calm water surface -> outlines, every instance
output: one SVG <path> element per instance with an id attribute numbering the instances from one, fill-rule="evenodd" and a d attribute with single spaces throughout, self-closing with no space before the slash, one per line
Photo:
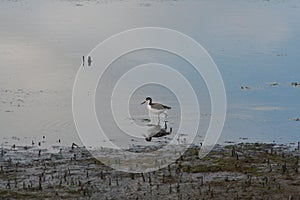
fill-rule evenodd
<path id="1" fill-rule="evenodd" d="M 290 83 L 300 81 L 300 2 L 296 0 L 255 1 L 196 1 L 192 0 L 180 1 L 119 1 L 115 0 L 107 1 L 49 1 L 28 0 L 12 1 L 1 0 L 0 5 L 0 123 L 1 130 L 0 135 L 2 145 L 7 141 L 31 144 L 31 140 L 40 141 L 43 135 L 49 144 L 57 143 L 60 138 L 62 143 L 68 145 L 74 142 L 81 144 L 73 122 L 71 105 L 72 89 L 76 73 L 81 64 L 82 55 L 86 55 L 100 42 L 112 35 L 131 28 L 150 26 L 164 27 L 174 29 L 189 35 L 205 47 L 216 63 L 222 75 L 226 89 L 228 104 L 227 119 L 219 142 L 233 141 L 270 142 L 286 143 L 300 141 L 300 123 L 290 119 L 300 117 L 300 87 L 292 87 Z M 168 64 L 181 71 L 196 87 L 194 88 L 200 100 L 201 116 L 199 135 L 204 135 L 207 127 L 210 110 L 209 94 L 202 79 L 193 76 L 194 72 L 186 63 L 172 55 L 154 51 L 142 51 L 125 56 L 114 63 L 104 80 L 105 84 L 98 87 L 104 91 L 127 69 L 141 63 L 154 60 Z M 146 96 L 154 96 L 157 100 L 172 106 L 169 125 L 176 129 L 180 117 L 178 101 L 166 89 L 148 86 L 136 91 L 130 103 L 131 117 L 124 119 L 124 123 L 141 123 L 146 114 L 145 107 L 135 107 Z M 104 116 L 98 101 L 96 111 Z M 111 136 L 110 140 L 118 140 L 118 135 Z M 270 86 L 269 82 L 278 82 L 277 86 Z M 242 86 L 251 88 L 242 90 Z M 104 94 L 98 91 L 97 95 Z"/>

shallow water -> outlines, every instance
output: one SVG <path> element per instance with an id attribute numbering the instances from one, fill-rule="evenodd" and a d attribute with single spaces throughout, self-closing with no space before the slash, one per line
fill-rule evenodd
<path id="1" fill-rule="evenodd" d="M 73 122 L 71 105 L 72 89 L 76 73 L 81 64 L 82 55 L 86 55 L 100 42 L 112 35 L 130 28 L 149 26 L 166 27 L 180 31 L 192 37 L 206 48 L 216 63 L 222 75 L 226 89 L 228 108 L 227 119 L 219 143 L 230 141 L 250 141 L 287 143 L 300 141 L 300 123 L 290 119 L 300 117 L 300 87 L 292 87 L 290 83 L 300 81 L 299 61 L 300 27 L 300 4 L 297 0 L 285 1 L 172 1 L 67 1 L 39 1 L 35 0 L 13 1 L 2 0 L 0 4 L 0 71 L 0 110 L 1 142 L 15 143 L 15 136 L 29 145 L 34 141 L 42 141 L 44 135 L 49 145 L 56 144 L 60 138 L 62 144 L 69 145 L 73 142 L 81 143 Z M 144 51 L 121 58 L 112 65 L 111 77 L 107 76 L 108 85 L 120 76 L 125 68 L 153 59 L 165 63 L 172 64 L 175 69 L 184 69 L 184 75 L 191 78 L 191 82 L 199 83 L 195 89 L 200 99 L 201 119 L 199 135 L 204 135 L 208 125 L 207 117 L 210 113 L 209 104 L 209 96 L 202 79 L 193 77 L 193 71 L 188 69 L 187 64 L 170 55 L 165 56 L 160 52 L 150 52 Z M 169 115 L 169 125 L 176 131 L 180 117 L 178 101 L 173 99 L 171 94 L 150 87 L 137 91 L 131 103 L 132 117 L 123 121 L 129 124 L 133 121 L 140 123 L 146 114 L 144 107 L 133 108 L 138 103 L 150 92 L 157 100 L 173 107 Z M 137 139 L 133 144 L 146 143 L 141 139 Z M 270 86 L 269 82 L 276 82 L 280 85 Z M 119 139 L 117 135 L 109 139 L 113 140 Z M 101 114 L 101 105 L 97 111 Z M 249 88 L 241 90 L 241 86 Z M 125 145 L 132 145 L 130 141 Z M 98 91 L 97 95 L 103 95 Z"/>

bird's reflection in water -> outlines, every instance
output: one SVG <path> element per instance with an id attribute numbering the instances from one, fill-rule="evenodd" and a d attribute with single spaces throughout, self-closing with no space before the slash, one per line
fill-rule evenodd
<path id="1" fill-rule="evenodd" d="M 167 127 L 167 121 L 165 121 L 164 128 L 159 124 L 155 125 L 149 125 L 152 127 L 147 130 L 146 141 L 151 141 L 153 137 L 158 137 L 156 138 L 162 137 L 168 135 L 172 133 L 172 128 L 170 128 L 168 132 Z"/>

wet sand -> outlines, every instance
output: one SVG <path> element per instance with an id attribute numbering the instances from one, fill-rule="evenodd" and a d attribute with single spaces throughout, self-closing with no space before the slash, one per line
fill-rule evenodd
<path id="1" fill-rule="evenodd" d="M 199 147 L 190 147 L 181 158 L 167 167 L 154 172 L 137 174 L 121 172 L 111 169 L 92 157 L 84 147 L 72 147 L 54 146 L 52 151 L 36 147 L 17 146 L 9 148 L 2 148 L 1 152 L 0 191 L 0 197 L 10 199 L 119 199 L 288 199 L 290 195 L 299 195 L 300 180 L 299 169 L 299 160 L 300 150 L 293 146 L 259 143 L 242 143 L 223 146 L 218 145 L 203 159 L 198 158 Z"/>

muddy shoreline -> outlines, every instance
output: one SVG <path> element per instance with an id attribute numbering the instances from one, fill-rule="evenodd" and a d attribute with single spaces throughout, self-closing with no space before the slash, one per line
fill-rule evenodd
<path id="1" fill-rule="evenodd" d="M 99 161 L 91 156 L 89 152 L 83 147 L 54 147 L 60 149 L 57 154 L 46 150 L 18 146 L 1 150 L 0 195 L 2 199 L 288 199 L 290 195 L 298 196 L 300 187 L 299 160 L 300 152 L 298 148 L 282 145 L 259 143 L 241 143 L 222 146 L 218 145 L 203 159 L 198 158 L 199 147 L 191 147 L 174 163 L 167 167 L 154 172 L 135 174 L 116 171 L 104 165 Z"/>

